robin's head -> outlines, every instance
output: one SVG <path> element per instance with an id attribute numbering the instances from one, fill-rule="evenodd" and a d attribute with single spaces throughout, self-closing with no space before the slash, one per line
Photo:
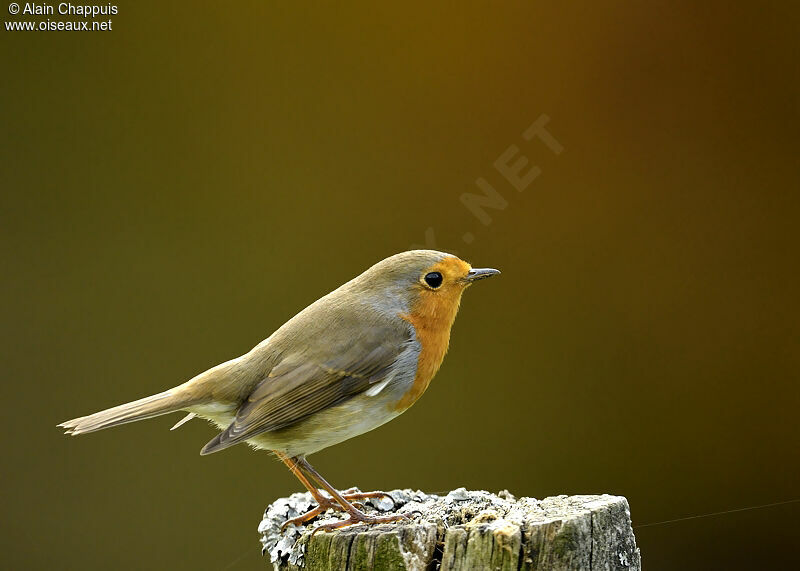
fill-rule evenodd
<path id="1" fill-rule="evenodd" d="M 494 269 L 474 269 L 466 262 L 453 255 L 433 250 L 413 250 L 400 253 L 385 259 L 375 265 L 353 281 L 358 288 L 375 296 L 374 301 L 382 306 L 391 305 L 410 315 L 421 314 L 440 316 L 451 323 L 457 310 L 463 290 L 474 282 L 501 273 Z M 395 302 L 401 302 L 398 308 Z"/>

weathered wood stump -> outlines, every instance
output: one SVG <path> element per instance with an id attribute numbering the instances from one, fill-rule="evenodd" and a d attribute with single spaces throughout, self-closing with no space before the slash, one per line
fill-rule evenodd
<path id="1" fill-rule="evenodd" d="M 279 528 L 289 518 L 296 517 L 315 505 L 309 493 L 299 493 L 278 500 L 269 506 L 259 527 L 265 552 L 277 569 L 318 571 L 375 569 L 420 570 L 431 569 L 462 570 L 481 569 L 514 570 L 641 570 L 640 556 L 632 529 L 628 502 L 624 497 L 608 495 L 555 496 L 539 500 L 527 497 L 516 498 L 507 492 L 496 494 L 459 488 L 442 497 L 411 490 L 390 491 L 392 499 L 369 500 L 363 508 L 368 513 L 398 513 L 411 515 L 411 521 L 369 527 L 360 525 L 329 532 L 311 533 L 318 524 L 331 522 L 343 516 L 333 512 L 303 528 L 292 526 L 282 533 Z"/>

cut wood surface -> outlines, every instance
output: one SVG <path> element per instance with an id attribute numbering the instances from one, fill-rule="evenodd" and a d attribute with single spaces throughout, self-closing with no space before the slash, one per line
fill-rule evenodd
<path id="1" fill-rule="evenodd" d="M 392 499 L 368 500 L 363 511 L 373 514 L 401 513 L 411 516 L 411 521 L 372 526 L 358 525 L 331 532 L 312 533 L 316 526 L 344 518 L 337 512 L 331 512 L 303 527 L 291 526 L 281 533 L 280 527 L 288 519 L 302 514 L 315 505 L 309 493 L 298 493 L 279 499 L 269 506 L 259 527 L 265 555 L 276 569 L 319 571 L 340 570 L 389 569 L 420 571 L 426 569 L 465 570 L 471 569 L 524 570 L 641 570 L 641 563 L 632 528 L 628 502 L 624 497 L 603 494 L 548 497 L 542 500 L 526 497 L 516 498 L 507 492 L 468 491 L 461 487 L 443 496 L 409 490 L 390 491 Z"/>

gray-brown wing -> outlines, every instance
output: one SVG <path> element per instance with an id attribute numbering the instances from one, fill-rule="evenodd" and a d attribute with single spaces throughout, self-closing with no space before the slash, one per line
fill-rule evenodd
<path id="1" fill-rule="evenodd" d="M 265 432 L 272 431 L 291 426 L 315 413 L 340 403 L 366 390 L 373 384 L 384 378 L 399 355 L 411 338 L 399 339 L 397 330 L 374 327 L 369 335 L 353 341 L 346 347 L 339 347 L 334 357 L 324 362 L 306 352 L 286 355 L 256 387 L 238 410 L 233 423 L 204 447 L 200 454 L 207 454 L 221 450 Z"/>

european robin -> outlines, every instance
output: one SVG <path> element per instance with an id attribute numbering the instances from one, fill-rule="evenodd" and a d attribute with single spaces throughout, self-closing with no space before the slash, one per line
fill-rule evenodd
<path id="1" fill-rule="evenodd" d="M 319 506 L 287 523 L 301 524 L 332 508 L 348 512 L 348 519 L 322 528 L 331 529 L 357 523 L 381 523 L 397 520 L 401 516 L 369 517 L 350 502 L 385 495 L 381 492 L 350 494 L 337 492 L 305 459 L 308 455 L 380 426 L 404 412 L 423 394 L 440 366 L 448 348 L 451 328 L 464 290 L 474 282 L 500 273 L 494 269 L 475 269 L 454 255 L 430 250 L 411 250 L 386 258 L 300 312 L 246 354 L 212 368 L 185 383 L 161 393 L 59 424 L 73 436 L 178 411 L 189 412 L 173 429 L 194 417 L 206 418 L 223 430 L 200 451 L 204 456 L 245 441 L 256 448 L 273 451 L 310 491 Z M 320 494 L 317 484 L 331 496 Z"/>

